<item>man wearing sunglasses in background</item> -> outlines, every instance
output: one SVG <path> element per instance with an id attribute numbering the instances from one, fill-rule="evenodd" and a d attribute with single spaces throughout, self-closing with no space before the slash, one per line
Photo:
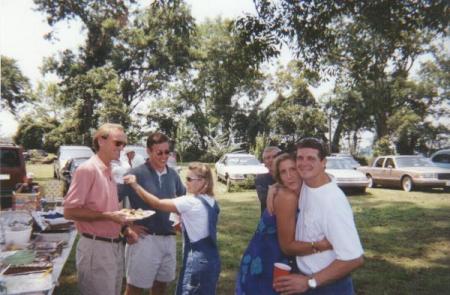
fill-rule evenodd
<path id="1" fill-rule="evenodd" d="M 64 202 L 64 218 L 74 220 L 80 236 L 77 246 L 76 261 L 78 284 L 80 294 L 94 294 L 117 295 L 121 294 L 124 265 L 124 248 L 120 234 L 122 225 L 125 224 L 125 217 L 118 212 L 119 206 L 117 187 L 111 173 L 111 161 L 118 160 L 121 151 L 127 143 L 127 138 L 121 125 L 108 123 L 101 126 L 94 135 L 93 142 L 96 154 L 77 168 Z"/>
<path id="2" fill-rule="evenodd" d="M 126 230 L 127 235 L 139 236 L 137 243 L 127 244 L 125 252 L 127 285 L 125 295 L 142 294 L 143 289 L 151 289 L 151 295 L 164 294 L 168 283 L 174 280 L 176 275 L 176 245 L 175 232 L 169 217 L 169 213 L 160 211 L 148 206 L 135 192 L 129 185 L 119 185 L 119 193 L 120 197 L 128 196 L 132 209 L 155 210 L 157 213 L 148 218 L 136 222 Z M 127 174 L 135 175 L 137 183 L 147 191 L 161 199 L 172 198 L 186 194 L 186 190 L 180 179 L 178 173 L 167 165 L 170 152 L 169 147 L 169 138 L 160 132 L 156 132 L 149 135 L 147 139 L 147 151 L 149 155 L 147 162 L 131 169 Z"/>

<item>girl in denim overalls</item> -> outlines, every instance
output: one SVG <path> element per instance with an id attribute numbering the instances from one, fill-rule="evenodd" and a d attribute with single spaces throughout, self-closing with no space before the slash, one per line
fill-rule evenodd
<path id="1" fill-rule="evenodd" d="M 216 293 L 216 287 L 220 272 L 220 259 L 217 244 L 216 230 L 219 211 L 218 205 L 214 198 L 213 187 L 213 179 L 211 169 L 206 164 L 200 163 L 191 163 L 186 177 L 187 183 L 187 191 L 193 196 L 187 196 L 171 199 L 159 199 L 146 191 L 136 183 L 135 177 L 132 175 L 124 176 L 125 183 L 129 184 L 145 202 L 154 207 L 164 211 L 180 213 L 183 227 L 184 246 L 183 251 L 183 263 L 178 281 L 176 295 L 195 294 L 201 294 L 210 295 Z"/>

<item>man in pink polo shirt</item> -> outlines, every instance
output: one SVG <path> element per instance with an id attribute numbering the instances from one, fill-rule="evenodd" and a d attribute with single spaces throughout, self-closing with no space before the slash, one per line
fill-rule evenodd
<path id="1" fill-rule="evenodd" d="M 74 220 L 80 237 L 77 247 L 76 258 L 76 263 L 78 278 L 78 283 L 80 294 L 104 294 L 112 295 L 121 293 L 124 265 L 124 247 L 120 237 L 121 228 L 125 221 L 125 217 L 116 211 L 120 210 L 116 184 L 111 174 L 111 161 L 119 159 L 120 152 L 127 143 L 127 138 L 121 125 L 108 123 L 101 126 L 94 135 L 93 145 L 97 153 L 79 167 L 76 171 L 64 203 L 64 218 Z"/>

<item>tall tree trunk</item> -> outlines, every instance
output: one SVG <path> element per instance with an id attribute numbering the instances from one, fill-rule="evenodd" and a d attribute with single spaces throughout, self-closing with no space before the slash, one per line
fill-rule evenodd
<path id="1" fill-rule="evenodd" d="M 339 119 L 335 130 L 333 136 L 331 144 L 331 150 L 330 152 L 334 153 L 338 153 L 340 150 L 340 142 L 341 136 L 343 129 L 343 124 L 342 119 Z"/>

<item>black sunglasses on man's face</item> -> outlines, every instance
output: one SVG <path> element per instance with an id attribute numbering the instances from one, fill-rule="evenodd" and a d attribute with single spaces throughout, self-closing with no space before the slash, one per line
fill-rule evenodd
<path id="1" fill-rule="evenodd" d="M 116 147 L 121 147 L 121 146 L 125 147 L 127 143 L 122 141 L 114 140 L 113 141 Z"/>
<path id="2" fill-rule="evenodd" d="M 164 155 L 162 154 L 169 155 L 170 153 L 170 151 L 168 150 L 164 150 L 166 151 L 157 151 L 156 154 L 158 156 Z"/>

